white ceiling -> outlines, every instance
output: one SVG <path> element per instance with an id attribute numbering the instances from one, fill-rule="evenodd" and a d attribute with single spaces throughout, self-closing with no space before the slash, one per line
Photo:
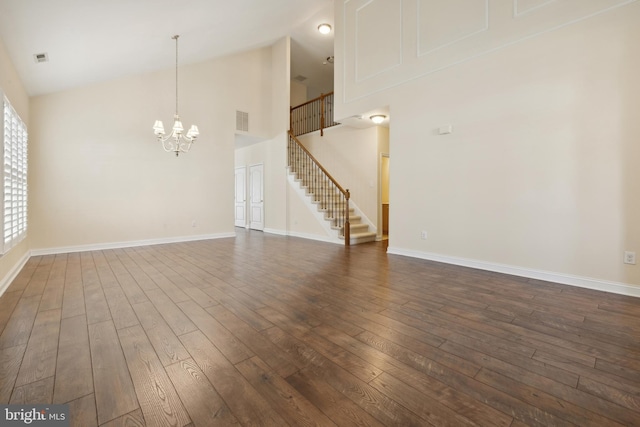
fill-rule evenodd
<path id="1" fill-rule="evenodd" d="M 179 33 L 180 64 L 194 63 L 236 52 L 268 45 L 286 35 L 292 36 L 292 78 L 301 73 L 309 79 L 304 84 L 320 88 L 333 84 L 333 65 L 321 65 L 326 57 L 333 54 L 333 33 L 329 36 L 321 36 L 316 29 L 320 23 L 327 22 L 333 25 L 333 0 L 50 0 L 0 0 L 0 36 L 30 96 L 49 93 L 133 74 L 138 74 L 173 67 L 175 62 L 175 43 L 170 37 Z M 49 62 L 37 64 L 33 56 L 40 53 L 48 53 Z"/>

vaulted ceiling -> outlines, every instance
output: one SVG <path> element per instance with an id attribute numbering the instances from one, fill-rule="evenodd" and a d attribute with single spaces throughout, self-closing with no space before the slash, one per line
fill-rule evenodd
<path id="1" fill-rule="evenodd" d="M 175 59 L 173 35 L 180 34 L 180 64 L 194 63 L 240 51 L 266 46 L 286 35 L 292 36 L 292 77 L 303 75 L 308 78 L 306 84 L 319 87 L 333 84 L 333 65 L 322 65 L 326 57 L 333 54 L 333 35 L 323 37 L 315 30 L 320 23 L 327 22 L 333 25 L 333 0 L 327 0 L 126 0 L 0 0 L 0 37 L 21 77 L 28 93 L 32 96 L 55 92 L 92 83 L 173 67 Z M 37 63 L 33 55 L 47 53 L 48 62 Z"/>

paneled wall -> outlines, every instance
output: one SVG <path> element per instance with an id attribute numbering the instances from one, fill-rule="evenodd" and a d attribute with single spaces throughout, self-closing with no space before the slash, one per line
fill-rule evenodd
<path id="1" fill-rule="evenodd" d="M 342 100 L 347 103 L 380 91 L 429 74 L 493 51 L 517 42 L 636 1 L 632 0 L 349 0 L 336 8 L 342 19 L 340 45 L 337 49 L 342 49 L 340 68 L 344 81 Z"/>

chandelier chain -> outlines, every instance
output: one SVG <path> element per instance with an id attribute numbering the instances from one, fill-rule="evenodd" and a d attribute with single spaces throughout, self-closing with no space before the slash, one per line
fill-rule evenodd
<path id="1" fill-rule="evenodd" d="M 173 39 L 175 39 L 176 45 L 176 69 L 175 76 L 176 80 L 175 84 L 176 96 L 176 111 L 175 115 L 178 116 L 178 41 L 179 35 L 175 35 L 174 34 Z"/>

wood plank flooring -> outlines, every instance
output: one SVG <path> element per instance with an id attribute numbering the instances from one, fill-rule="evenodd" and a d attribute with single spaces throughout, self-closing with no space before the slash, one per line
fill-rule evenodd
<path id="1" fill-rule="evenodd" d="M 228 426 L 232 425 L 299 426 L 640 426 L 640 299 L 386 254 L 384 242 L 347 247 L 239 230 L 236 238 L 112 250 L 32 257 L 0 300 L 0 403 L 69 403 L 73 426 Z"/>

